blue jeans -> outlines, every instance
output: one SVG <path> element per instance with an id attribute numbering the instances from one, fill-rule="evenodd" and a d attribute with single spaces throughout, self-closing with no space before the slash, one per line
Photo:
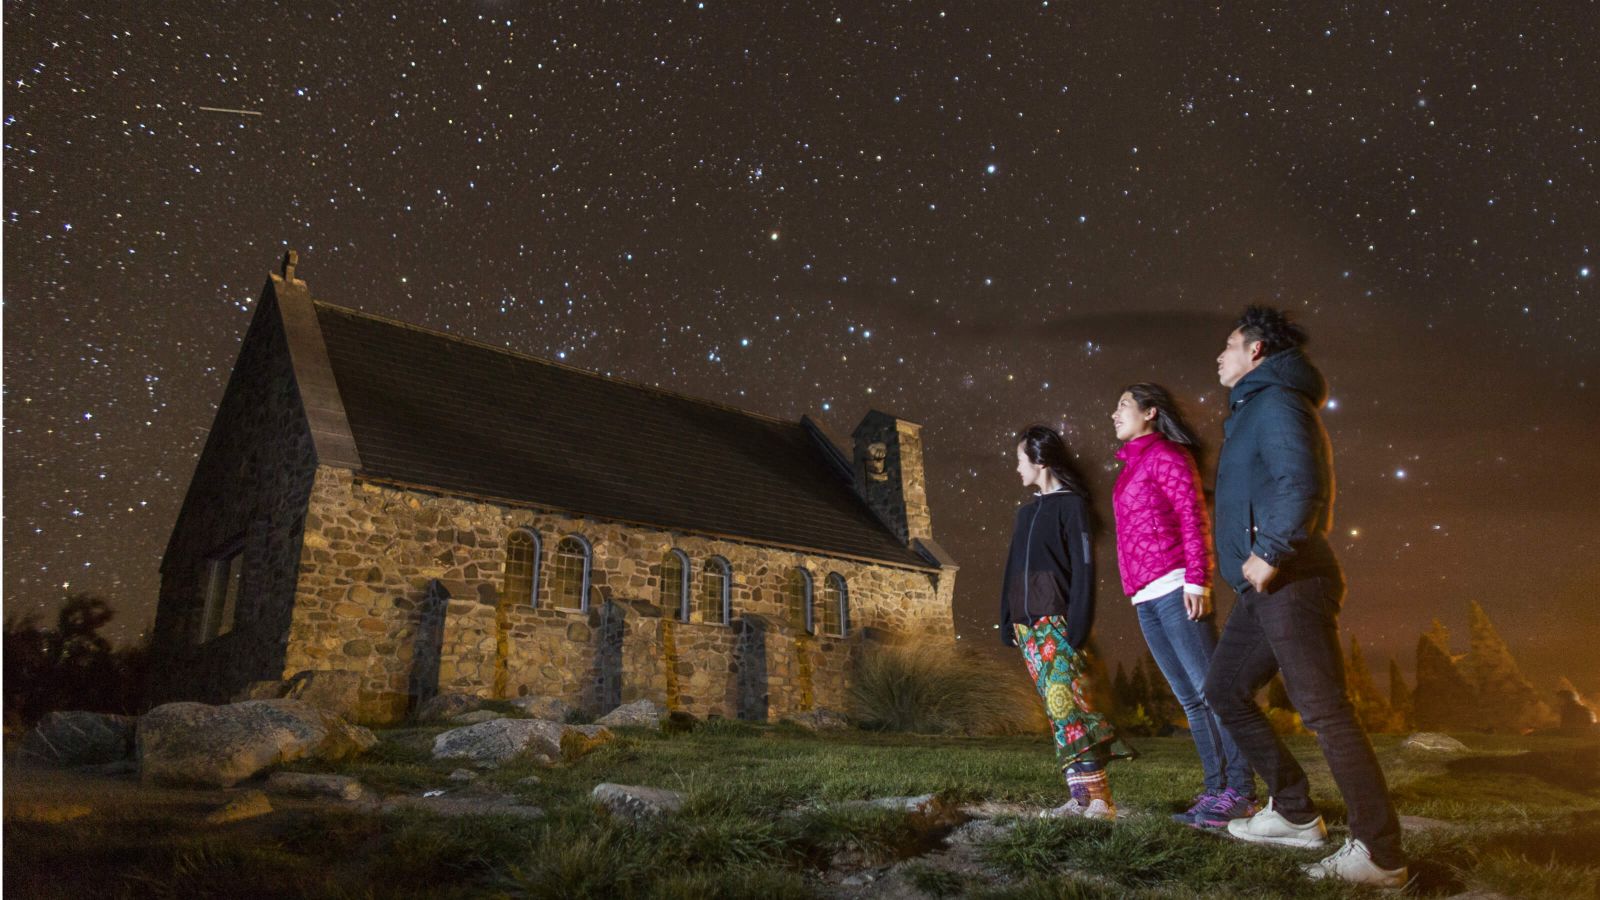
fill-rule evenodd
<path id="1" fill-rule="evenodd" d="M 1222 726 L 1204 698 L 1204 686 L 1217 640 L 1214 617 L 1209 615 L 1197 621 L 1188 618 L 1182 587 L 1162 597 L 1134 605 L 1138 620 L 1151 653 L 1186 715 L 1202 767 L 1206 790 L 1216 793 L 1230 787 L 1246 797 L 1254 797 L 1256 793 L 1251 769 L 1233 739 Z"/>

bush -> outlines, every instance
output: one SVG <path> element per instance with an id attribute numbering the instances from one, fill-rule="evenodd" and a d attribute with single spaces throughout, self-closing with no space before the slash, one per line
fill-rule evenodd
<path id="1" fill-rule="evenodd" d="M 116 615 L 107 600 L 86 594 L 70 595 L 58 612 L 56 628 L 43 628 L 33 616 L 6 619 L 4 626 L 4 711 L 7 725 L 31 725 L 49 711 L 70 709 L 129 714 L 142 711 L 142 689 L 150 655 L 144 645 L 114 649 L 100 631 Z"/>
<path id="2" fill-rule="evenodd" d="M 950 647 L 905 645 L 869 651 L 860 657 L 854 669 L 850 697 L 853 716 L 868 729 L 903 732 L 984 735 L 1039 733 L 1047 728 L 1039 697 L 1020 666 L 1010 667 L 988 657 Z"/>

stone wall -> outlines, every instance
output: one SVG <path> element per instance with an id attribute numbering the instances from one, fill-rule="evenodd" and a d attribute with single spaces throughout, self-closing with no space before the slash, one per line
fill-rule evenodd
<path id="1" fill-rule="evenodd" d="M 864 417 L 852 434 L 854 451 L 853 464 L 856 491 L 900 539 L 908 544 L 916 538 L 932 538 L 931 516 L 927 499 L 925 466 L 919 425 L 873 410 Z"/>
<path id="2" fill-rule="evenodd" d="M 151 644 L 154 660 L 149 688 L 152 702 L 181 698 L 223 702 L 250 681 L 280 677 L 295 589 L 303 517 L 315 470 L 315 453 L 273 294 L 268 289 L 249 328 L 161 564 L 161 595 Z M 243 536 L 243 577 L 232 628 L 201 644 L 209 559 L 238 536 Z"/>
<path id="3" fill-rule="evenodd" d="M 849 661 L 873 635 L 953 638 L 949 574 L 890 567 L 415 491 L 357 479 L 348 469 L 318 468 L 306 518 L 299 582 L 282 676 L 309 669 L 346 669 L 363 673 L 361 718 L 375 722 L 394 721 L 433 690 L 463 691 L 488 697 L 557 696 L 596 713 L 643 696 L 702 716 L 772 718 L 818 706 L 844 708 Z M 691 559 L 691 590 L 698 590 L 707 560 L 720 555 L 732 564 L 730 624 L 676 621 L 676 595 L 661 603 L 662 558 L 673 547 Z M 818 588 L 832 571 L 845 577 L 850 597 L 850 635 L 809 635 L 792 617 L 784 587 L 794 566 L 808 567 Z M 553 608 L 550 583 L 556 546 L 564 535 L 580 535 L 594 548 L 588 611 Z M 503 597 L 506 538 L 514 528 L 528 528 L 540 537 L 538 586 L 533 597 Z"/>

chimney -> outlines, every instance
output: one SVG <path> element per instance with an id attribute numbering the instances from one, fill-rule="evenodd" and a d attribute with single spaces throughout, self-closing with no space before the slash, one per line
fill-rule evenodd
<path id="1" fill-rule="evenodd" d="M 916 540 L 932 541 L 931 518 L 927 498 L 920 425 L 872 409 L 852 433 L 854 444 L 853 468 L 856 490 L 906 546 L 913 546 Z"/>

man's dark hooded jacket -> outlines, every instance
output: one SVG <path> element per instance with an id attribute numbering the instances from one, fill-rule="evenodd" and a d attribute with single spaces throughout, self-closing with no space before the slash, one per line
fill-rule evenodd
<path id="1" fill-rule="evenodd" d="M 1242 594 L 1250 587 L 1241 570 L 1252 552 L 1280 570 L 1273 586 L 1316 575 L 1340 577 L 1339 565 L 1328 543 L 1335 489 L 1331 447 L 1317 411 L 1328 395 L 1324 378 L 1299 349 L 1274 353 L 1236 383 L 1230 393 L 1230 415 L 1224 426 L 1225 439 L 1219 457 L 1215 499 L 1215 541 L 1220 575 Z"/>

